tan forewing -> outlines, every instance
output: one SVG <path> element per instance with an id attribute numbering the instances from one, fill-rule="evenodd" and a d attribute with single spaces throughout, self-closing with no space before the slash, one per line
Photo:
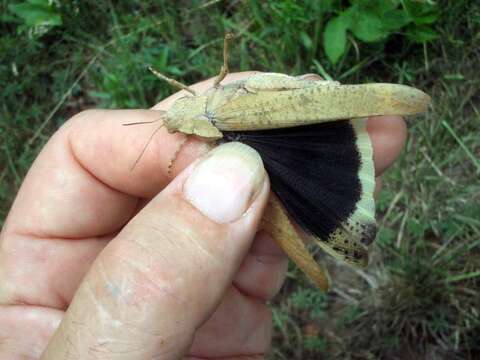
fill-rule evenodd
<path id="1" fill-rule="evenodd" d="M 221 130 L 256 130 L 289 127 L 346 119 L 382 115 L 410 115 L 424 112 L 430 103 L 430 97 L 422 91 L 405 85 L 381 83 L 358 85 L 348 85 L 322 84 L 305 88 L 280 91 L 261 91 L 239 95 L 213 109 L 216 126 Z"/>

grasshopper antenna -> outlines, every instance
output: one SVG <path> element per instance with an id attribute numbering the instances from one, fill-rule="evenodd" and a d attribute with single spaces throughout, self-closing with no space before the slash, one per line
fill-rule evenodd
<path id="1" fill-rule="evenodd" d="M 193 89 L 182 83 L 172 78 L 170 78 L 162 74 L 156 70 L 151 66 L 148 66 L 148 69 L 156 76 L 162 80 L 167 82 L 168 83 L 172 86 L 180 90 L 185 90 L 189 92 L 193 95 L 197 95 L 197 93 Z"/>
<path id="2" fill-rule="evenodd" d="M 132 172 L 144 154 L 150 143 L 155 135 L 164 125 L 163 123 L 157 127 L 152 133 L 149 137 L 141 152 L 133 164 L 130 169 Z M 127 123 L 121 124 L 124 126 L 128 126 L 146 124 L 154 123 L 162 119 L 160 117 L 159 119 L 148 121 L 139 122 Z"/>
<path id="3" fill-rule="evenodd" d="M 141 152 L 130 169 L 130 171 L 133 171 L 136 166 L 144 154 L 148 146 L 157 132 L 165 125 L 163 124 L 159 126 L 153 131 L 148 140 L 144 146 Z"/>
<path id="4" fill-rule="evenodd" d="M 124 126 L 138 125 L 143 124 L 148 124 L 156 122 L 160 120 L 161 119 L 157 119 L 152 121 L 135 122 L 131 123 L 127 123 L 121 124 Z"/>
<path id="5" fill-rule="evenodd" d="M 214 85 L 215 88 L 219 86 L 220 82 L 224 79 L 229 72 L 228 63 L 229 52 L 228 45 L 229 40 L 230 40 L 234 37 L 233 33 L 230 32 L 225 34 L 224 39 L 224 43 L 223 60 L 224 62 L 222 66 L 219 74 L 215 80 Z"/>

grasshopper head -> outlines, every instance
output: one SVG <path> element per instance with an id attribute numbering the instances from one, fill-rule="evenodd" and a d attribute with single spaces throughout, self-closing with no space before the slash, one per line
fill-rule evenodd
<path id="1" fill-rule="evenodd" d="M 222 133 L 213 125 L 211 121 L 205 113 L 207 97 L 202 96 L 188 97 L 178 98 L 167 113 L 164 122 L 164 124 L 168 131 L 172 133 L 177 131 L 185 134 L 198 136 L 210 140 L 215 140 L 223 137 Z"/>

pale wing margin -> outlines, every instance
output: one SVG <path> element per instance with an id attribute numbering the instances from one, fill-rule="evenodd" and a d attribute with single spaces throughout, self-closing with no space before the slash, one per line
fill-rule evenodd
<path id="1" fill-rule="evenodd" d="M 378 83 L 358 85 L 339 85 L 322 83 L 317 86 L 313 86 L 305 88 L 280 91 L 261 91 L 254 93 L 244 93 L 232 98 L 227 102 L 212 110 L 216 126 L 221 130 L 229 130 L 233 131 L 270 129 L 284 127 L 290 127 L 338 120 L 381 115 L 409 115 L 424 112 L 430 103 L 430 97 L 418 89 L 403 85 Z"/>
<path id="2" fill-rule="evenodd" d="M 313 240 L 326 252 L 338 259 L 342 260 L 354 266 L 366 266 L 368 263 L 368 246 L 372 243 L 375 238 L 376 232 L 375 207 L 375 203 L 373 195 L 375 187 L 375 173 L 373 159 L 373 148 L 366 127 L 367 119 L 357 119 L 350 121 L 355 131 L 357 139 L 356 141 L 357 147 L 361 156 L 361 163 L 358 176 L 360 180 L 362 195 L 352 215 L 337 228 L 330 238 L 325 240 L 312 236 Z"/>

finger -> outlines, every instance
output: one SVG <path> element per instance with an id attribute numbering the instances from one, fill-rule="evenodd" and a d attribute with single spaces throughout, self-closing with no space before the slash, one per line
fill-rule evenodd
<path id="1" fill-rule="evenodd" d="M 50 338 L 60 323 L 63 312 L 58 310 L 48 308 L 31 306 L 17 306 L 0 307 L 0 359 L 39 359 Z"/>
<path id="2" fill-rule="evenodd" d="M 262 231 L 257 234 L 250 250 L 243 262 L 234 280 L 234 285 L 240 289 L 243 293 L 259 299 L 270 300 L 278 293 L 285 279 L 288 266 L 288 259 L 283 251 L 269 234 Z"/>
<path id="3" fill-rule="evenodd" d="M 163 189 L 170 180 L 167 167 L 185 136 L 178 134 L 158 133 L 148 148 L 148 152 L 134 171 L 129 170 L 156 124 L 124 127 L 122 123 L 151 121 L 158 119 L 158 112 L 145 110 L 92 110 L 78 114 L 54 134 L 35 161 L 26 177 L 11 209 L 0 237 L 2 245 L 0 252 L 0 304 L 27 303 L 62 309 L 68 305 L 80 281 L 98 254 L 108 242 L 142 206 L 137 196 L 150 198 Z M 207 150 L 204 144 L 192 138 L 182 149 L 177 159 L 174 173 L 178 172 Z M 206 81 L 200 87 L 208 86 Z"/>
<path id="4" fill-rule="evenodd" d="M 406 140 L 407 130 L 405 122 L 401 116 L 379 116 L 369 118 L 367 125 L 367 130 L 370 136 L 372 144 L 374 156 L 374 160 L 376 176 L 381 175 L 387 168 L 391 166 L 399 155 L 403 147 Z"/>
<path id="5" fill-rule="evenodd" d="M 258 355 L 266 353 L 270 346 L 272 328 L 270 311 L 264 302 L 245 295 L 234 287 L 231 287 L 220 305 L 206 323 L 202 325 L 195 335 L 194 341 L 191 348 L 190 355 L 199 358 L 230 358 L 244 354 L 253 354 Z"/>
<path id="6" fill-rule="evenodd" d="M 138 197 L 149 198 L 154 196 L 165 187 L 168 182 L 184 169 L 195 159 L 209 151 L 211 147 L 196 137 L 185 135 L 181 133 L 170 134 L 164 127 L 159 128 L 161 121 L 143 125 L 123 127 L 119 127 L 120 124 L 161 119 L 163 112 L 168 110 L 178 98 L 192 95 L 182 90 L 165 99 L 151 109 L 161 111 L 149 111 L 147 116 L 144 120 L 137 119 L 133 120 L 124 110 L 120 113 L 114 112 L 95 112 L 82 121 L 82 129 L 72 136 L 73 141 L 72 146 L 80 162 L 103 182 L 115 189 Z M 212 78 L 190 86 L 200 94 L 212 87 L 215 78 Z M 224 80 L 225 84 L 250 76 L 253 72 L 229 74 Z M 103 151 L 108 153 L 103 157 L 106 161 L 98 161 Z M 151 134 L 157 131 L 151 142 L 147 143 Z M 138 155 L 144 153 L 137 163 Z M 107 161 L 113 157 L 118 161 Z M 94 126 L 96 128 L 95 135 L 92 135 Z"/>
<path id="7" fill-rule="evenodd" d="M 12 208 L 8 225 L 10 229 L 20 233 L 32 233 L 36 236 L 80 238 L 113 232 L 125 223 L 136 209 L 137 197 L 152 197 L 164 188 L 171 178 L 168 167 L 185 136 L 181 134 L 170 134 L 163 128 L 154 138 L 138 167 L 131 171 L 132 164 L 140 153 L 151 131 L 158 127 L 157 123 L 126 127 L 121 124 L 136 122 L 146 122 L 159 119 L 159 112 L 144 110 L 89 110 L 81 113 L 74 117 L 53 136 L 34 162 Z M 175 172 L 179 172 L 199 156 L 209 150 L 205 144 L 191 137 L 176 159 Z M 209 87 L 212 81 L 210 80 L 191 86 L 196 89 L 204 89 Z M 182 94 L 177 94 L 166 100 L 162 107 L 166 107 Z M 228 82 L 238 78 L 241 74 L 227 78 Z"/>
<path id="8" fill-rule="evenodd" d="M 19 304 L 27 304 L 59 309 L 66 309 L 78 286 L 91 264 L 110 239 L 110 236 L 78 240 L 74 239 L 45 239 L 18 234 L 10 234 L 2 233 L 0 253 L 0 305 Z"/>
<path id="9" fill-rule="evenodd" d="M 116 359 L 181 358 L 192 345 L 195 330 L 207 320 L 221 301 L 250 245 L 259 223 L 269 194 L 268 180 L 259 155 L 247 146 L 236 143 L 228 143 L 219 147 L 180 175 L 145 207 L 100 254 L 76 294 L 60 326 L 44 354 L 45 358 L 63 358 L 73 349 L 78 358 L 87 358 L 89 353 L 97 351 L 103 355 L 114 354 Z"/>

